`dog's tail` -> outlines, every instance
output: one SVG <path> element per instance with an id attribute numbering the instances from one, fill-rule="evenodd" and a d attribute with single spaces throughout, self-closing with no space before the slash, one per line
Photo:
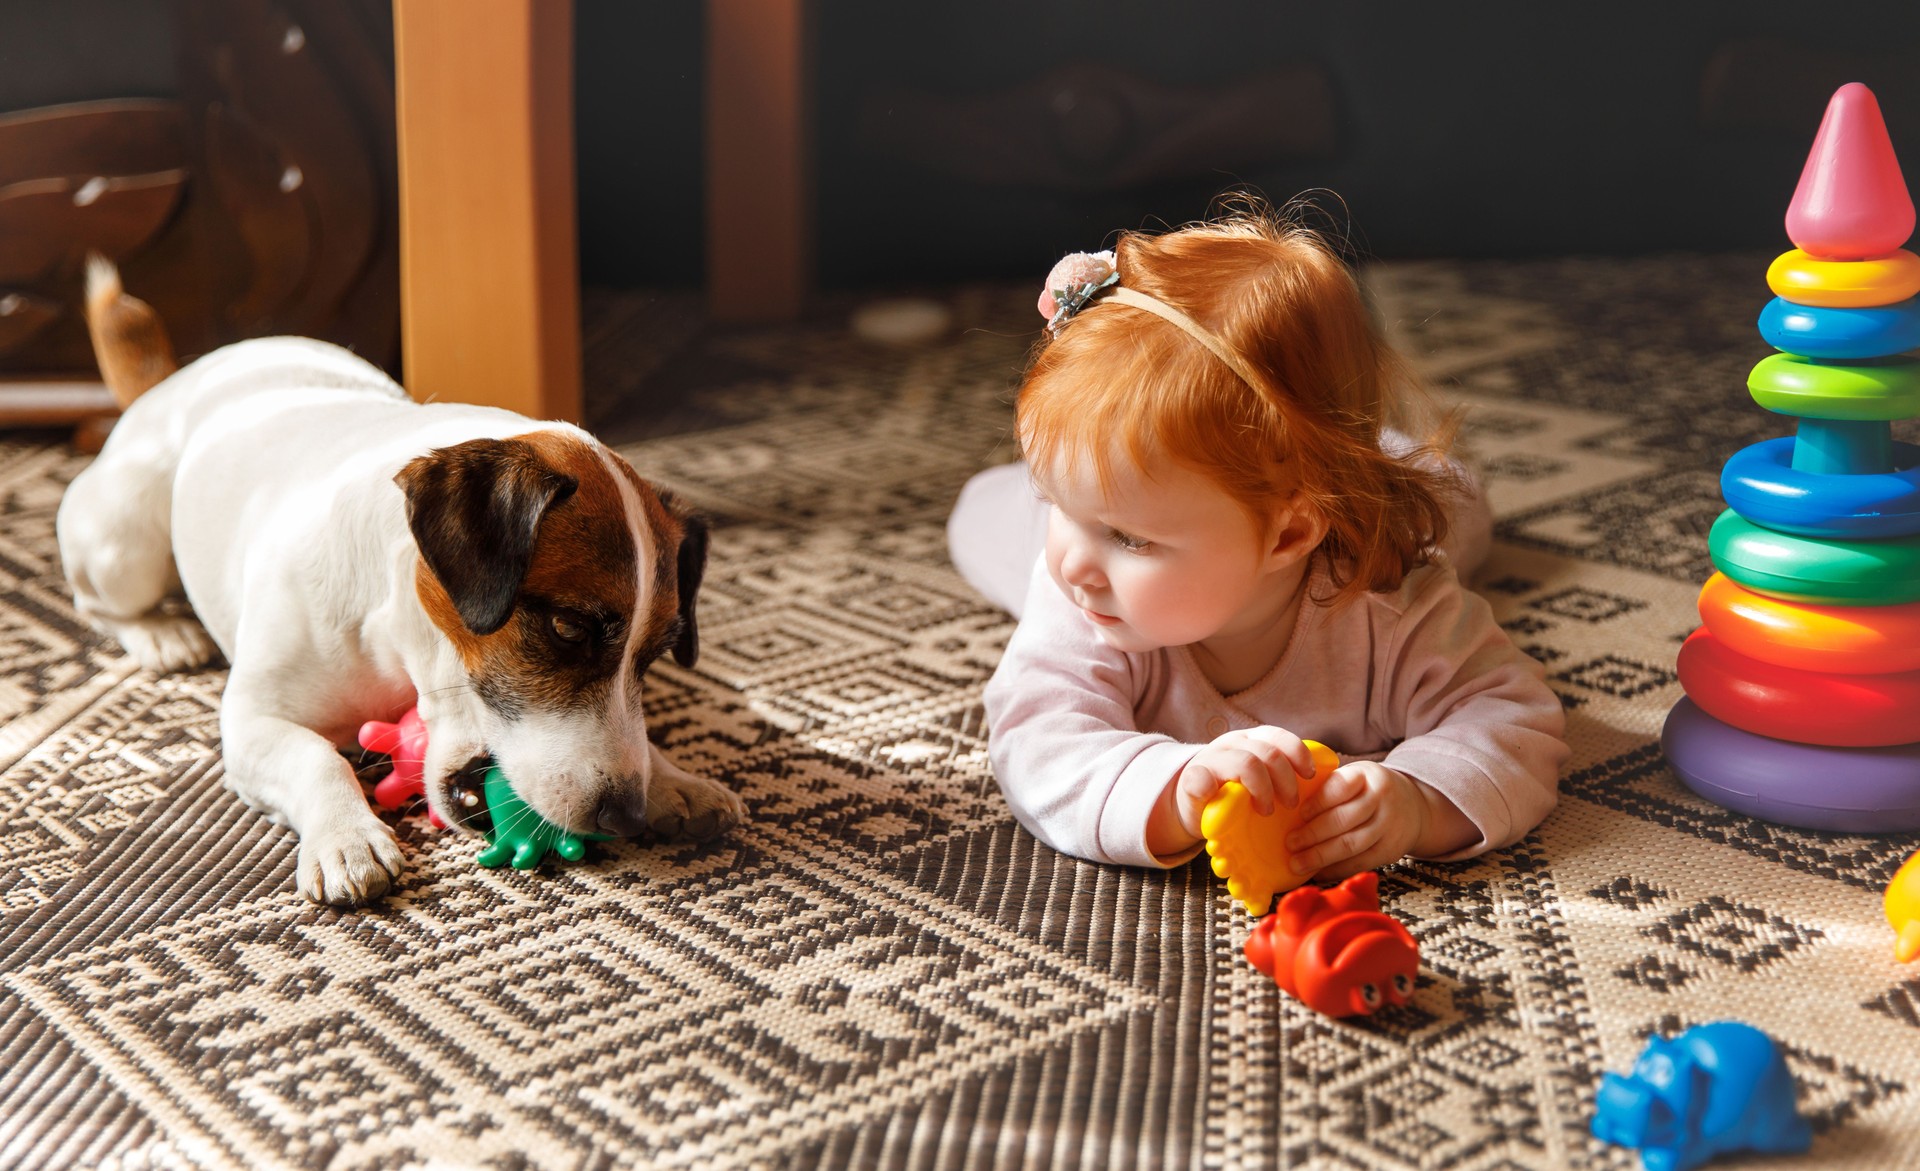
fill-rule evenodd
<path id="1" fill-rule="evenodd" d="M 159 317 L 150 305 L 125 293 L 118 270 L 112 262 L 93 252 L 87 258 L 85 314 L 94 351 L 106 386 L 124 411 L 136 398 L 179 368 L 170 339 Z"/>

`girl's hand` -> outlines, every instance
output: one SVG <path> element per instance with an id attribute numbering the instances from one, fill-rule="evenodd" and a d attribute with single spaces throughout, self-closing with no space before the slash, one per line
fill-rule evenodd
<path id="1" fill-rule="evenodd" d="M 1301 824 L 1287 835 L 1286 844 L 1294 870 L 1325 880 L 1339 879 L 1397 861 L 1411 852 L 1427 831 L 1431 808 L 1420 783 L 1375 761 L 1357 761 L 1342 765 L 1300 809 Z"/>
<path id="2" fill-rule="evenodd" d="M 1201 839 L 1201 813 L 1227 780 L 1238 780 L 1246 789 L 1257 813 L 1270 816 L 1277 804 L 1291 807 L 1297 804 L 1300 779 L 1314 775 L 1312 756 L 1301 739 L 1285 729 L 1273 726 L 1260 727 L 1231 731 L 1216 738 L 1193 757 L 1179 775 L 1174 786 L 1174 805 L 1181 828 L 1194 840 Z"/>

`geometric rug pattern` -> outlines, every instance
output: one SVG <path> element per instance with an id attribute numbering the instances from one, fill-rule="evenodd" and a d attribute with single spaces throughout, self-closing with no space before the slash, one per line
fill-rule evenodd
<path id="1" fill-rule="evenodd" d="M 980 693 L 1014 624 L 960 581 L 945 559 L 944 518 L 967 475 L 1012 456 L 1010 395 L 1032 335 L 1029 290 L 980 286 L 951 295 L 958 326 L 945 341 L 906 351 L 859 342 L 834 318 L 701 340 L 700 429 L 626 446 L 628 458 L 714 519 L 698 668 L 659 664 L 648 679 L 649 730 L 669 755 L 741 793 L 749 820 L 716 843 L 601 842 L 582 863 L 523 872 L 478 869 L 472 841 L 396 816 L 410 869 L 382 905 L 348 912 L 309 905 L 292 890 L 294 842 L 224 790 L 217 721 L 222 669 L 153 677 L 76 619 L 59 572 L 52 521 L 61 491 L 86 461 L 42 436 L 0 436 L 0 1166 L 11 1168 L 1247 1168 L 1631 1168 L 1638 1159 L 1585 1133 L 1601 1072 L 1628 1068 L 1647 1037 L 1726 1017 L 1760 1024 L 1782 1042 L 1816 1139 L 1800 1167 L 1920 1166 L 1920 971 L 1895 964 L 1879 892 L 1920 838 L 1831 835 L 1774 827 L 1705 804 L 1678 784 L 1657 750 L 1679 643 L 1693 627 L 1721 461 L 1740 445 L 1787 430 L 1745 393 L 1765 257 L 1381 264 L 1368 283 L 1390 335 L 1466 415 L 1465 448 L 1486 476 L 1499 527 L 1479 588 L 1567 705 L 1572 754 L 1556 812 L 1517 845 L 1466 863 L 1404 863 L 1382 871 L 1382 900 L 1419 937 L 1423 969 L 1412 1001 L 1363 1022 L 1326 1020 L 1285 997 L 1239 955 L 1250 921 L 1202 862 L 1162 874 L 1082 863 L 1043 847 L 1014 823 L 990 774 Z"/>

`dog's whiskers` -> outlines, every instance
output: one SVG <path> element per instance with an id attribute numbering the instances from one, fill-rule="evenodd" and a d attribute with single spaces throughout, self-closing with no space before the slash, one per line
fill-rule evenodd
<path id="1" fill-rule="evenodd" d="M 472 693 L 476 689 L 469 683 L 456 683 L 419 693 L 418 696 L 437 696 L 458 693 Z"/>
<path id="2" fill-rule="evenodd" d="M 535 810 L 523 801 L 520 808 L 505 827 L 496 826 L 496 833 L 506 832 L 508 830 L 516 829 L 528 820 L 536 820 L 539 816 Z"/>

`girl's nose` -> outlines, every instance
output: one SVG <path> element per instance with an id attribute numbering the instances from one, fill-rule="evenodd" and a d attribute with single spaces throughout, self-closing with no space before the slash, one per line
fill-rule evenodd
<path id="1" fill-rule="evenodd" d="M 1099 585 L 1102 579 L 1097 560 L 1081 542 L 1071 542 L 1065 550 L 1061 562 L 1061 571 L 1063 578 L 1076 587 L 1086 588 Z"/>

